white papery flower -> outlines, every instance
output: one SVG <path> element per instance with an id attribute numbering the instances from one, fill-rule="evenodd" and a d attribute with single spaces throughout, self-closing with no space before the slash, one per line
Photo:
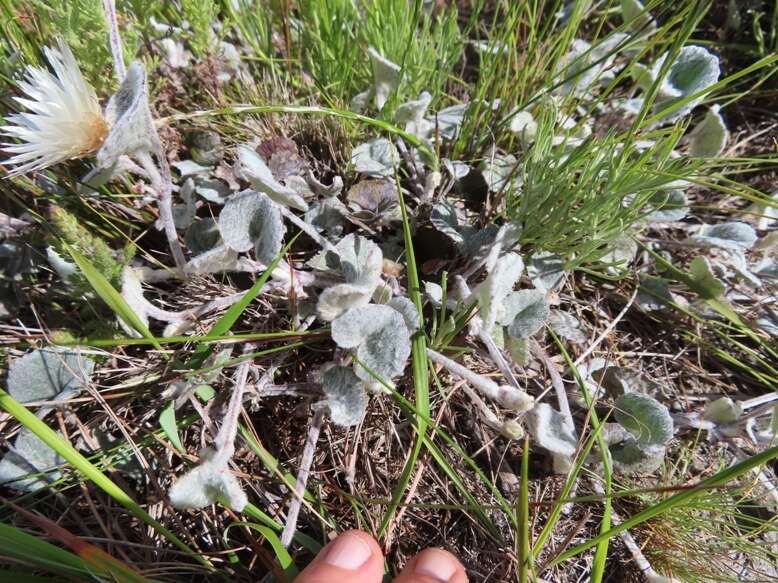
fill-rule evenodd
<path id="1" fill-rule="evenodd" d="M 2 163 L 16 167 L 7 174 L 13 176 L 35 170 L 39 170 L 64 161 L 92 154 L 100 148 L 109 132 L 109 124 L 105 118 L 94 90 L 85 80 L 69 47 L 60 39 L 57 48 L 45 48 L 44 53 L 54 73 L 42 68 L 28 66 L 26 80 L 20 81 L 19 86 L 27 97 L 15 97 L 16 101 L 29 111 L 7 116 L 12 125 L 2 126 L 3 135 L 19 139 L 20 143 L 3 142 L 3 149 L 14 155 Z"/>

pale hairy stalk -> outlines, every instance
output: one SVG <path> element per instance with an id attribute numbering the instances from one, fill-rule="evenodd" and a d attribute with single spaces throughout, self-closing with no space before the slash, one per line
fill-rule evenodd
<path id="1" fill-rule="evenodd" d="M 234 453 L 234 444 L 238 429 L 238 420 L 242 409 L 243 395 L 246 389 L 246 384 L 251 361 L 247 360 L 239 365 L 235 375 L 235 384 L 225 413 L 222 420 L 222 424 L 214 442 L 217 451 L 212 459 L 214 464 L 218 466 L 226 466 Z"/>
<path id="2" fill-rule="evenodd" d="M 486 397 L 496 401 L 505 408 L 521 412 L 526 412 L 534 406 L 534 399 L 526 393 L 514 387 L 505 385 L 501 386 L 489 379 L 476 373 L 443 355 L 433 350 L 428 348 L 427 353 L 429 359 L 447 369 L 450 373 L 467 381 L 470 385 L 478 390 Z"/>
<path id="3" fill-rule="evenodd" d="M 108 26 L 109 39 L 109 43 L 113 59 L 114 69 L 115 75 L 120 85 L 126 76 L 126 69 L 124 61 L 121 39 L 119 31 L 116 8 L 114 0 L 102 0 L 103 7 Z"/>
<path id="4" fill-rule="evenodd" d="M 325 415 L 323 408 L 315 411 L 311 422 L 303 451 L 294 491 L 294 496 L 290 504 L 285 525 L 281 537 L 281 541 L 285 548 L 289 546 L 296 531 L 299 515 L 303 501 L 303 497 L 312 464 L 316 446 Z"/>
<path id="5" fill-rule="evenodd" d="M 492 360 L 509 383 L 517 389 L 521 389 L 518 379 L 515 376 L 510 365 L 490 334 L 484 330 L 483 321 L 478 315 L 472 317 L 469 323 L 469 329 L 471 334 L 478 337 L 486 347 Z M 462 276 L 456 275 L 455 280 L 460 299 L 463 303 L 467 303 L 472 296 L 471 290 Z"/>
<path id="6" fill-rule="evenodd" d="M 295 215 L 294 213 L 284 206 L 279 204 L 276 204 L 282 215 L 289 220 L 316 242 L 320 246 L 326 251 L 332 252 L 339 256 L 340 254 L 335 247 L 314 228 L 309 224 Z"/>
<path id="7" fill-rule="evenodd" d="M 160 167 L 156 166 L 150 154 L 146 152 L 137 152 L 137 159 L 150 178 L 151 186 L 157 197 L 159 209 L 159 220 L 161 224 L 177 267 L 182 270 L 186 262 L 182 247 L 179 241 L 173 217 L 172 206 L 172 180 L 168 163 L 156 130 L 153 130 L 152 137 Z M 153 119 L 150 126 L 154 127 Z"/>
<path id="8" fill-rule="evenodd" d="M 530 339 L 530 349 L 535 356 L 542 362 L 548 373 L 558 401 L 560 411 L 564 417 L 567 424 L 574 430 L 574 423 L 563 380 L 555 364 L 548 355 L 541 345 L 533 339 Z"/>
<path id="9" fill-rule="evenodd" d="M 260 392 L 263 397 L 278 397 L 282 396 L 311 398 L 312 397 L 321 397 L 323 393 L 321 386 L 315 383 L 295 383 L 276 385 L 257 383 L 257 384 L 247 384 L 247 391 L 253 391 Z"/>
<path id="10" fill-rule="evenodd" d="M 514 420 L 503 421 L 494 412 L 467 383 L 463 383 L 462 388 L 476 408 L 483 422 L 489 427 L 509 439 L 520 439 L 524 434 L 523 428 Z"/>

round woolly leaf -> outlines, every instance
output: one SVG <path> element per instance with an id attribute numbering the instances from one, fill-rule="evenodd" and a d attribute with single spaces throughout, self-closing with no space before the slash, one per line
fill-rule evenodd
<path id="1" fill-rule="evenodd" d="M 656 209 L 648 215 L 647 220 L 652 223 L 660 223 L 680 221 L 686 216 L 688 210 L 686 206 L 686 198 L 683 190 L 676 189 L 665 191 L 659 191 L 651 196 L 649 204 Z"/>
<path id="2" fill-rule="evenodd" d="M 734 221 L 712 225 L 703 225 L 690 240 L 707 247 L 718 247 L 728 249 L 737 249 L 746 250 L 752 248 L 756 242 L 757 236 L 754 228 L 746 223 Z"/>
<path id="3" fill-rule="evenodd" d="M 322 252 L 309 261 L 309 265 L 318 270 L 331 272 L 335 275 L 343 278 L 347 283 L 366 288 L 371 294 L 380 281 L 383 265 L 383 254 L 380 248 L 367 238 L 352 233 L 343 238 L 335 247 L 338 253 Z"/>
<path id="4" fill-rule="evenodd" d="M 374 79 L 374 91 L 376 108 L 380 111 L 394 90 L 398 87 L 400 80 L 401 67 L 384 57 L 375 48 L 369 47 L 368 54 L 371 62 Z"/>
<path id="5" fill-rule="evenodd" d="M 414 303 L 409 298 L 402 296 L 398 296 L 391 299 L 391 300 L 386 304 L 398 311 L 403 317 L 406 326 L 412 334 L 420 328 L 419 318 L 419 314 Z"/>
<path id="6" fill-rule="evenodd" d="M 64 463 L 64 460 L 27 428 L 22 428 L 16 438 L 13 447 L 0 461 L 0 483 L 11 487 L 17 490 L 31 492 L 46 487 L 50 481 L 54 481 L 61 476 L 60 472 L 53 469 Z"/>
<path id="7" fill-rule="evenodd" d="M 566 423 L 563 415 L 546 403 L 538 403 L 532 410 L 528 418 L 529 431 L 538 445 L 552 453 L 565 456 L 574 456 L 577 446 L 577 440 L 574 433 L 574 429 Z"/>
<path id="8" fill-rule="evenodd" d="M 558 256 L 551 253 L 543 252 L 534 254 L 530 257 L 527 266 L 527 273 L 531 280 L 535 288 L 546 291 L 556 289 L 563 281 L 566 273 L 564 269 L 565 262 Z"/>
<path id="9" fill-rule="evenodd" d="M 540 290 L 520 290 L 509 294 L 503 301 L 503 313 L 500 318 L 500 323 L 505 326 L 509 335 L 520 338 L 528 338 L 540 330 L 548 319 L 550 308 L 544 292 Z"/>
<path id="10" fill-rule="evenodd" d="M 387 381 L 403 372 L 407 360 L 410 354 L 410 336 L 402 315 L 393 308 L 385 305 L 376 305 L 372 304 L 350 310 L 332 322 L 331 335 L 336 344 L 342 348 L 355 349 L 356 356 L 361 363 L 380 378 Z M 366 380 L 372 380 L 373 376 L 361 366 L 357 368 L 357 376 Z"/>
<path id="11" fill-rule="evenodd" d="M 292 189 L 282 184 L 275 179 L 272 172 L 259 155 L 249 145 L 238 145 L 238 155 L 242 174 L 250 183 L 253 188 L 265 194 L 278 204 L 304 211 L 308 211 L 308 205 L 302 197 Z"/>
<path id="12" fill-rule="evenodd" d="M 333 423 L 343 427 L 349 427 L 358 424 L 363 417 L 367 406 L 368 398 L 361 379 L 349 367 L 333 366 L 325 371 L 322 375 L 322 386 L 326 399 L 324 403 L 328 410 Z"/>
<path id="13" fill-rule="evenodd" d="M 615 401 L 615 417 L 618 422 L 635 436 L 638 443 L 645 446 L 664 446 L 673 438 L 673 421 L 666 406 L 663 405 L 651 397 L 642 393 L 631 392 L 623 395 Z"/>
<path id="14" fill-rule="evenodd" d="M 609 448 L 612 458 L 615 473 L 626 475 L 640 475 L 651 474 L 661 467 L 665 453 L 665 448 L 661 446 L 650 446 L 644 445 L 632 438 L 629 438 L 624 441 Z"/>
<path id="15" fill-rule="evenodd" d="M 280 211 L 272 201 L 262 193 L 246 190 L 231 197 L 225 205 L 219 217 L 219 227 L 225 243 L 232 249 L 238 252 L 245 252 L 254 247 L 259 262 L 270 263 L 282 248 L 285 229 Z"/>
<path id="16" fill-rule="evenodd" d="M 456 244 L 460 246 L 464 244 L 464 239 L 455 207 L 446 201 L 437 203 L 433 207 L 430 216 L 430 222 L 437 230 L 443 233 L 453 240 Z"/>
<path id="17" fill-rule="evenodd" d="M 213 248 L 219 243 L 221 237 L 217 221 L 210 217 L 207 217 L 193 222 L 186 232 L 185 237 L 185 241 L 188 248 L 192 254 L 197 255 Z"/>
<path id="18" fill-rule="evenodd" d="M 54 399 L 63 393 L 77 392 L 84 388 L 90 381 L 94 367 L 94 361 L 83 356 L 79 353 L 62 349 L 51 348 L 35 350 L 25 355 L 11 364 L 8 374 L 8 391 L 13 398 L 22 403 Z"/>
<path id="19" fill-rule="evenodd" d="M 377 138 L 372 140 L 358 145 L 352 150 L 351 161 L 354 166 L 356 172 L 368 175 L 382 177 L 380 176 L 389 177 L 394 175 L 395 167 L 399 165 L 400 161 L 400 157 L 395 146 L 389 140 L 382 138 Z"/>
<path id="20" fill-rule="evenodd" d="M 743 412 L 742 405 L 728 397 L 722 397 L 706 404 L 703 416 L 706 419 L 718 424 L 730 424 L 735 422 L 741 417 Z"/>
<path id="21" fill-rule="evenodd" d="M 729 133 L 717 106 L 710 109 L 702 120 L 692 131 L 689 136 L 689 152 L 691 156 L 698 157 L 714 157 L 719 155 L 723 151 L 728 139 Z"/>
<path id="22" fill-rule="evenodd" d="M 338 317 L 350 309 L 366 305 L 370 302 L 371 296 L 370 292 L 366 288 L 349 284 L 339 284 L 326 289 L 320 294 L 317 306 L 317 313 L 320 320 L 327 321 L 331 321 Z"/>

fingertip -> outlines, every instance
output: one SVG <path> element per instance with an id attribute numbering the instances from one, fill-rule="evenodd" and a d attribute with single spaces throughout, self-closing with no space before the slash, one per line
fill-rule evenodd
<path id="1" fill-rule="evenodd" d="M 442 549 L 430 548 L 421 552 L 409 562 L 395 583 L 467 583 L 468 579 L 465 569 L 457 558 L 452 554 Z"/>
<path id="2" fill-rule="evenodd" d="M 334 540 L 324 547 L 310 565 L 295 579 L 295 583 L 380 583 L 383 572 L 383 557 L 380 547 L 373 537 L 366 533 L 358 530 L 349 530 L 342 533 Z"/>

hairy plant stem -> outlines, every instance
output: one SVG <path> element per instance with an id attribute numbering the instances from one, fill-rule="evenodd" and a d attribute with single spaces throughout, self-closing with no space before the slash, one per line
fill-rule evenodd
<path id="1" fill-rule="evenodd" d="M 108 26 L 109 38 L 109 43 L 113 59 L 115 75 L 120 85 L 126 75 L 126 69 L 124 61 L 121 39 L 119 32 L 115 1 L 113 0 L 102 0 L 103 8 Z"/>
<path id="2" fill-rule="evenodd" d="M 290 504 L 285 525 L 281 537 L 281 542 L 285 547 L 289 546 L 295 533 L 300 512 L 303 501 L 303 497 L 310 473 L 316 446 L 325 415 L 323 408 L 315 411 L 311 421 L 303 452 L 294 491 L 294 496 Z"/>

